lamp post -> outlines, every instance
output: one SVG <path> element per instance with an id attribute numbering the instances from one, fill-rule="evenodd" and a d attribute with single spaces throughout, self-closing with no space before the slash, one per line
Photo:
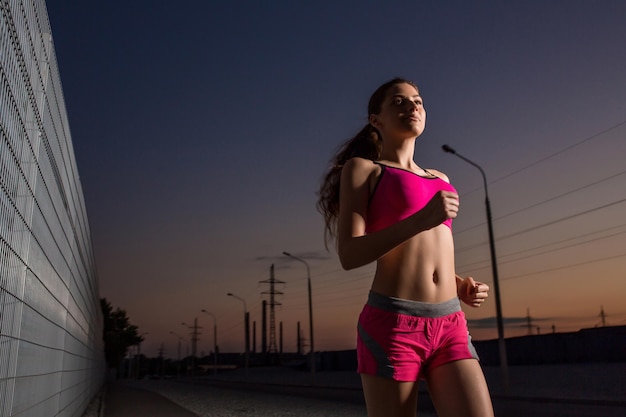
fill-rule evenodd
<path id="1" fill-rule="evenodd" d="M 491 211 L 488 193 L 486 176 L 481 166 L 461 155 L 457 153 L 454 149 L 447 145 L 443 145 L 442 148 L 445 152 L 450 153 L 465 161 L 478 169 L 482 175 L 485 192 L 485 200 L 487 221 L 493 279 L 496 307 L 496 314 L 498 337 L 499 353 L 500 365 L 502 373 L 503 383 L 506 394 L 509 394 L 509 386 L 508 369 L 505 340 L 504 339 L 503 320 L 500 295 L 499 282 L 496 257 Z"/>
<path id="2" fill-rule="evenodd" d="M 213 333 L 214 339 L 214 374 L 217 374 L 217 366 L 218 362 L 217 355 L 217 320 L 215 315 L 211 313 L 204 309 L 200 311 L 212 317 L 214 321 Z"/>
<path id="3" fill-rule="evenodd" d="M 245 334 L 244 338 L 245 342 L 245 369 L 246 375 L 248 375 L 249 359 L 249 314 L 247 308 L 246 302 L 243 298 L 239 297 L 234 294 L 230 292 L 226 294 L 231 297 L 235 298 L 239 300 L 243 303 L 244 309 L 244 330 Z"/>
<path id="4" fill-rule="evenodd" d="M 315 370 L 316 366 L 314 344 L 314 331 L 313 324 L 312 301 L 311 281 L 310 272 L 310 268 L 308 262 L 301 258 L 284 251 L 283 254 L 288 257 L 305 264 L 307 271 L 308 296 L 309 314 L 310 348 L 310 357 L 311 377 L 311 381 L 312 385 L 315 385 Z"/>
<path id="5" fill-rule="evenodd" d="M 199 332 L 198 331 L 197 318 L 198 317 L 194 318 L 194 322 L 193 326 L 186 324 L 188 323 L 182 322 L 181 324 L 186 327 L 192 330 L 191 335 L 191 374 L 192 378 L 195 374 L 195 362 L 197 351 L 197 344 Z"/>
<path id="6" fill-rule="evenodd" d="M 170 331 L 170 335 L 171 334 L 178 338 L 178 353 L 177 372 L 177 378 L 180 378 L 180 371 L 181 351 L 181 343 L 182 337 L 176 333 L 172 331 Z"/>

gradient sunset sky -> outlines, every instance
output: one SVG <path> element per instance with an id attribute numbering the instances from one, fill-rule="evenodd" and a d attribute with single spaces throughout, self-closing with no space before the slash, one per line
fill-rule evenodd
<path id="1" fill-rule="evenodd" d="M 526 315 L 529 310 L 534 332 L 571 331 L 598 325 L 602 307 L 609 325 L 626 325 L 626 47 L 626 2 L 621 0 L 589 1 L 273 1 L 135 1 L 71 2 L 48 0 L 48 8 L 73 141 L 88 210 L 102 296 L 125 311 L 145 336 L 142 351 L 151 357 L 163 345 L 166 356 L 175 357 L 177 340 L 171 331 L 187 338 L 190 330 L 180 323 L 197 319 L 202 328 L 198 350 L 207 353 L 213 348 L 212 319 L 202 309 L 216 315 L 220 351 L 240 351 L 243 347 L 243 303 L 226 295 L 229 291 L 244 299 L 253 321 L 257 322 L 257 346 L 260 350 L 261 304 L 273 264 L 281 284 L 275 321 L 284 323 L 284 350 L 295 351 L 297 322 L 301 321 L 303 336 L 308 338 L 306 267 L 281 255 L 284 250 L 306 259 L 312 268 L 316 351 L 355 348 L 355 326 L 373 275 L 373 265 L 348 272 L 342 271 L 333 248 L 324 249 L 322 220 L 315 207 L 318 184 L 336 147 L 366 124 L 366 103 L 374 88 L 399 75 L 418 82 L 428 114 L 426 132 L 417 140 L 416 163 L 446 172 L 461 195 L 461 211 L 454 225 L 458 273 L 492 284 L 482 181 L 479 170 L 440 149 L 446 143 L 484 168 L 488 177 L 507 337 L 527 334 Z M 478 310 L 465 307 L 474 339 L 496 338 L 494 297 Z"/>

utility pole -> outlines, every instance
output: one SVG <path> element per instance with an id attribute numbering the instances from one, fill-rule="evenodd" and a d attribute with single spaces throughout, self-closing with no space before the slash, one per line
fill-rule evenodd
<path id="1" fill-rule="evenodd" d="M 243 303 L 244 311 L 244 343 L 245 341 L 244 349 L 245 353 L 244 360 L 245 372 L 247 378 L 248 375 L 249 362 L 250 352 L 250 345 L 249 322 L 249 314 L 246 301 L 242 298 L 230 292 L 226 295 L 237 299 Z"/>
<path id="2" fill-rule="evenodd" d="M 309 323 L 310 345 L 310 359 L 311 381 L 311 385 L 316 385 L 315 378 L 316 363 L 314 343 L 313 311 L 312 292 L 311 280 L 310 267 L 307 261 L 288 252 L 284 251 L 283 253 L 284 255 L 304 264 L 306 268 L 307 272 L 307 282 L 309 313 Z"/>
<path id="3" fill-rule="evenodd" d="M 193 332 L 192 347 L 192 356 L 194 359 L 197 355 L 197 343 L 199 339 L 198 336 L 199 335 L 198 328 L 197 318 L 198 317 L 194 318 Z"/>
<path id="4" fill-rule="evenodd" d="M 181 324 L 187 327 L 191 330 L 191 350 L 192 348 L 191 357 L 191 376 L 193 377 L 195 373 L 195 363 L 197 351 L 197 343 L 199 339 L 199 334 L 202 334 L 197 330 L 201 328 L 197 323 L 198 317 L 194 318 L 194 323 L 192 327 L 188 325 L 184 322 Z"/>
<path id="5" fill-rule="evenodd" d="M 302 339 L 300 325 L 300 321 L 298 321 L 297 324 L 297 352 L 299 355 L 302 354 Z"/>
<path id="6" fill-rule="evenodd" d="M 262 300 L 262 328 L 261 345 L 262 353 L 264 357 L 264 359 L 267 352 L 267 302 L 266 300 Z"/>
<path id="7" fill-rule="evenodd" d="M 163 359 L 165 351 L 163 343 L 161 343 L 160 348 L 158 352 L 158 365 L 157 363 L 158 368 L 157 375 L 162 376 L 163 372 Z"/>
<path id="8" fill-rule="evenodd" d="M 528 333 L 528 335 L 532 335 L 533 331 L 533 328 L 532 319 L 530 315 L 529 308 L 527 308 L 527 314 L 526 318 L 527 322 L 526 325 L 522 325 L 522 327 L 527 327 Z"/>
<path id="9" fill-rule="evenodd" d="M 256 321 L 253 321 L 252 332 L 252 353 L 255 354 L 256 352 Z"/>
<path id="10" fill-rule="evenodd" d="M 601 306 L 601 310 L 599 315 L 601 319 L 601 323 L 602 327 L 605 327 L 606 325 L 606 315 L 604 311 L 603 306 Z"/>
<path id="11" fill-rule="evenodd" d="M 178 354 L 177 361 L 177 378 L 180 378 L 180 373 L 181 353 L 181 343 L 182 337 L 180 336 L 176 333 L 172 331 L 168 332 L 178 338 L 178 346 L 177 350 Z"/>
<path id="12" fill-rule="evenodd" d="M 214 326 L 213 327 L 213 348 L 214 352 L 213 357 L 214 355 L 213 372 L 215 374 L 217 374 L 218 362 L 218 354 L 219 348 L 218 350 L 217 335 L 217 317 L 213 314 L 209 312 L 205 309 L 203 309 L 200 311 L 212 317 Z"/>
<path id="13" fill-rule="evenodd" d="M 262 294 L 268 294 L 270 297 L 269 305 L 270 307 L 270 339 L 269 344 L 268 353 L 272 354 L 272 353 L 276 354 L 278 352 L 276 340 L 275 312 L 274 307 L 282 304 L 274 299 L 276 295 L 283 295 L 284 293 L 275 289 L 275 284 L 284 284 L 284 281 L 276 280 L 274 273 L 274 264 L 272 264 L 270 268 L 270 279 L 266 280 L 260 281 L 261 284 L 270 284 L 270 290 L 262 292 Z"/>

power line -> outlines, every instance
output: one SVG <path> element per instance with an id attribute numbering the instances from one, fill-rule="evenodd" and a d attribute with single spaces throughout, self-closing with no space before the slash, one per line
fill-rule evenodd
<path id="1" fill-rule="evenodd" d="M 488 183 L 490 184 L 494 184 L 530 168 L 581 145 L 589 141 L 594 140 L 605 134 L 622 126 L 626 125 L 626 120 L 625 120 L 583 139 L 578 142 L 561 149 L 520 168 L 509 173 Z M 467 195 L 482 190 L 482 187 L 478 187 L 465 193 Z"/>
<path id="2" fill-rule="evenodd" d="M 571 215 L 563 217 L 559 219 L 552 220 L 539 225 L 535 226 L 516 232 L 501 236 L 499 239 L 503 240 L 545 227 L 549 226 L 581 216 L 600 210 L 617 205 L 621 204 L 626 202 L 626 198 L 619 200 L 609 203 Z"/>
<path id="3" fill-rule="evenodd" d="M 626 198 L 619 200 L 573 214 L 556 219 L 548 221 L 544 223 L 524 229 L 505 235 L 500 236 L 496 239 L 500 241 L 533 231 L 578 217 L 600 210 L 624 203 L 626 202 Z M 483 241 L 475 245 L 455 250 L 457 253 L 464 252 L 486 244 L 487 242 Z"/>
<path id="4" fill-rule="evenodd" d="M 626 174 L 626 169 L 616 174 L 614 174 L 596 181 L 560 194 L 556 196 L 538 202 L 517 210 L 508 213 L 500 216 L 493 220 L 499 221 L 505 218 L 550 202 L 557 200 L 561 198 L 580 191 L 584 189 L 592 187 L 620 176 Z M 468 231 L 475 229 L 484 225 L 486 222 L 482 222 L 475 225 L 469 227 L 465 229 L 457 231 L 455 229 L 455 235 L 457 236 Z"/>
<path id="5" fill-rule="evenodd" d="M 539 253 L 507 260 L 505 261 L 500 261 L 499 264 L 505 264 L 531 258 L 560 250 L 569 249 L 578 246 L 624 234 L 626 231 L 620 231 L 608 235 L 586 240 L 581 242 L 569 245 L 557 247 L 549 250 L 545 250 Z M 502 258 L 506 258 L 528 252 L 536 251 L 544 248 L 579 239 L 587 236 L 614 229 L 613 227 L 606 229 L 567 239 L 538 246 L 532 248 L 506 254 L 500 257 Z M 463 265 L 463 269 L 466 269 L 480 267 L 480 264 L 489 263 L 489 259 L 483 260 Z"/>
<path id="6" fill-rule="evenodd" d="M 619 258 L 626 257 L 626 253 L 621 254 L 588 261 L 551 268 L 546 269 L 538 271 L 511 276 L 501 279 L 504 280 L 512 280 L 528 276 L 537 275 L 542 274 L 548 272 L 553 272 L 559 270 L 582 266 L 605 261 Z"/>

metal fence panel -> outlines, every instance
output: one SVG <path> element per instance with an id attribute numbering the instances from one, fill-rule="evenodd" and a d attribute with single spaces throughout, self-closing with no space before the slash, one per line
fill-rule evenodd
<path id="1" fill-rule="evenodd" d="M 44 0 L 0 0 L 0 417 L 18 416 L 22 417 L 81 416 L 88 403 L 102 386 L 105 370 L 102 340 L 102 316 L 99 303 L 97 279 L 84 200 L 75 160 L 49 22 Z"/>

